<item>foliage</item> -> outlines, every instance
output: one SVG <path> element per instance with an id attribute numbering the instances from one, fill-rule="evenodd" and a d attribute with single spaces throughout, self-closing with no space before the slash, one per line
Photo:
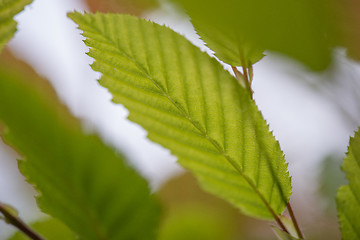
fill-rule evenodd
<path id="1" fill-rule="evenodd" d="M 230 239 L 230 233 L 229 229 L 222 221 L 222 219 L 212 212 L 211 209 L 205 208 L 201 205 L 194 205 L 180 208 L 169 217 L 159 233 L 159 240 L 166 240 L 170 239 L 175 240 L 193 240 L 204 239 L 209 240 Z"/>
<path id="2" fill-rule="evenodd" d="M 336 209 L 336 204 L 334 200 L 336 196 L 338 188 L 342 185 L 347 183 L 344 173 L 340 169 L 342 162 L 342 157 L 335 155 L 327 155 L 323 160 L 321 164 L 321 171 L 318 178 L 319 184 L 319 193 L 322 198 L 326 201 L 326 209 L 330 214 L 335 213 Z"/>
<path id="3" fill-rule="evenodd" d="M 272 1 L 263 0 L 255 1 L 241 0 L 235 1 L 229 0 L 225 0 L 221 2 L 214 0 L 200 0 L 195 2 L 190 0 L 172 0 L 181 4 L 193 20 L 202 37 L 206 40 L 211 37 L 213 41 L 217 39 L 221 46 L 210 43 L 210 47 L 214 46 L 214 51 L 219 53 L 220 57 L 224 56 L 227 47 L 232 47 L 231 51 L 235 54 L 239 50 L 238 55 L 231 58 L 222 58 L 231 64 L 237 66 L 243 65 L 241 58 L 251 53 L 249 60 L 252 63 L 259 59 L 261 51 L 265 49 L 276 51 L 290 56 L 304 63 L 314 69 L 324 69 L 330 63 L 330 48 L 329 43 L 325 37 L 325 31 L 329 30 L 327 18 L 329 14 L 327 7 L 328 1 L 313 1 L 309 0 L 295 1 L 278 0 Z M 222 35 L 218 35 L 216 29 L 222 31 Z M 229 45 L 227 40 L 233 38 Z M 206 4 L 206 12 L 202 9 Z"/>
<path id="4" fill-rule="evenodd" d="M 20 152 L 25 158 L 19 161 L 19 168 L 28 181 L 33 184 L 39 192 L 38 203 L 43 211 L 61 220 L 68 226 L 80 237 L 84 239 L 151 239 L 154 235 L 154 229 L 158 221 L 159 209 L 157 201 L 151 196 L 146 181 L 128 167 L 123 158 L 111 148 L 104 145 L 100 139 L 94 135 L 84 133 L 80 124 L 59 101 L 48 83 L 36 76 L 18 74 L 16 70 L 11 71 L 3 66 L 0 69 L 0 120 L 7 127 L 2 135 L 5 141 Z M 131 189 L 127 186 L 131 181 Z M 138 231 L 139 227 L 143 231 Z"/>
<path id="5" fill-rule="evenodd" d="M 47 239 L 56 239 L 71 240 L 75 240 L 77 239 L 74 235 L 72 231 L 71 231 L 61 222 L 55 219 L 48 219 L 41 221 L 31 224 L 31 227 L 38 232 L 44 237 Z M 20 232 L 16 232 L 9 240 L 27 240 L 29 239 Z"/>
<path id="6" fill-rule="evenodd" d="M 344 161 L 343 169 L 349 182 L 349 184 L 339 188 L 336 199 L 339 218 L 340 226 L 342 232 L 342 236 L 344 240 L 351 239 L 360 239 L 360 182 L 360 128 L 355 134 L 354 138 L 351 138 L 347 155 Z"/>
<path id="7" fill-rule="evenodd" d="M 179 158 L 179 163 L 193 172 L 205 189 L 226 199 L 241 209 L 244 213 L 257 217 L 269 219 L 281 213 L 287 204 L 291 190 L 289 177 L 283 155 L 278 144 L 270 133 L 261 115 L 245 89 L 213 59 L 193 46 L 181 36 L 167 28 L 133 17 L 124 15 L 84 14 L 75 13 L 68 15 L 84 30 L 85 42 L 91 48 L 88 54 L 96 59 L 91 68 L 104 74 L 99 83 L 110 90 L 114 103 L 121 103 L 130 110 L 129 119 L 143 126 L 148 132 L 148 138 L 168 148 Z"/>
<path id="8" fill-rule="evenodd" d="M 171 239 L 175 238 L 175 234 L 183 239 L 189 239 L 184 235 L 203 236 L 194 239 L 224 239 L 228 240 L 233 239 L 262 239 L 273 240 L 277 238 L 273 233 L 273 229 L 269 227 L 268 222 L 257 219 L 238 213 L 237 209 L 223 200 L 201 189 L 197 182 L 196 178 L 189 172 L 185 173 L 175 177 L 168 181 L 158 190 L 157 194 L 162 203 L 166 206 L 166 210 L 160 226 L 159 238 L 167 239 Z M 211 233 L 212 238 L 204 236 L 209 236 Z M 164 236 L 173 236 L 167 238 Z M 202 225 L 205 227 L 197 227 Z"/>
<path id="9" fill-rule="evenodd" d="M 4 46 L 13 36 L 16 31 L 16 23 L 13 19 L 14 16 L 18 13 L 23 10 L 26 5 L 31 3 L 33 1 L 31 0 L 0 0 L 0 52 Z"/>
<path id="10" fill-rule="evenodd" d="M 166 27 L 129 15 L 72 12 L 67 15 L 82 29 L 86 45 L 91 48 L 87 54 L 95 60 L 91 67 L 102 74 L 99 83 L 110 91 L 114 103 L 123 104 L 129 111 L 129 119 L 142 126 L 148 133 L 149 139 L 162 145 L 178 157 L 178 161 L 196 177 L 203 189 L 227 201 L 249 217 L 277 221 L 274 230 L 279 239 L 304 239 L 290 205 L 291 181 L 283 153 L 252 98 L 253 64 L 261 60 L 266 50 L 276 51 L 301 61 L 313 70 L 324 70 L 331 61 L 332 48 L 339 45 L 347 47 L 353 57 L 357 57 L 358 47 L 348 41 L 349 36 L 357 36 L 358 31 L 342 30 L 339 24 L 348 20 L 340 11 L 347 8 L 334 1 L 292 1 L 278 0 L 271 2 L 264 0 L 254 1 L 242 0 L 206 1 L 172 0 L 184 8 L 190 16 L 197 32 L 219 59 L 232 66 L 235 77 L 228 73 L 217 60 L 202 52 L 182 36 Z M 102 142 L 95 134 L 84 131 L 81 124 L 58 99 L 50 85 L 31 70 L 21 71 L 5 61 L 0 65 L 0 136 L 23 157 L 18 162 L 20 171 L 38 192 L 37 202 L 41 210 L 53 218 L 30 225 L 48 239 L 191 239 L 209 239 L 231 238 L 231 234 L 219 215 L 208 212 L 205 205 L 178 209 L 160 225 L 160 207 L 157 199 L 150 191 L 146 181 L 130 167 L 122 155 Z M 343 239 L 360 239 L 360 194 L 360 129 L 351 140 L 343 168 L 349 181 L 348 185 L 339 188 L 336 200 Z M 0 51 L 16 30 L 16 23 L 13 19 L 31 0 L 0 0 Z M 1 207 L 4 220 L 24 231 L 19 219 L 8 221 L 13 212 Z M 24 239 L 23 235 L 16 233 L 10 240 Z M 287 206 L 289 218 L 283 213 Z M 242 73 L 237 69 L 238 65 L 243 67 Z M 153 6 L 154 1 L 144 1 Z"/>

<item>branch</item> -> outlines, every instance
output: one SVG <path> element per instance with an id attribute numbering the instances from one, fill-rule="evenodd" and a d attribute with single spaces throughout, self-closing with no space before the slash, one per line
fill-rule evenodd
<path id="1" fill-rule="evenodd" d="M 10 224 L 17 228 L 21 231 L 31 239 L 36 240 L 45 240 L 35 232 L 28 226 L 19 218 L 16 216 L 15 216 L 8 211 L 6 206 L 4 204 L 0 203 L 0 211 L 3 215 L 5 217 L 5 221 L 9 224 Z"/>
<path id="2" fill-rule="evenodd" d="M 251 95 L 251 99 L 253 96 L 253 92 L 249 81 L 248 74 L 246 68 L 243 68 L 243 73 L 240 72 L 236 67 L 232 66 L 231 66 L 234 73 L 236 77 L 242 86 L 248 89 Z"/>
<path id="3" fill-rule="evenodd" d="M 296 219 L 290 203 L 290 201 L 287 206 L 288 211 L 293 223 L 293 225 L 294 225 L 299 238 L 302 239 L 304 239 L 303 235 L 301 231 L 297 221 Z"/>

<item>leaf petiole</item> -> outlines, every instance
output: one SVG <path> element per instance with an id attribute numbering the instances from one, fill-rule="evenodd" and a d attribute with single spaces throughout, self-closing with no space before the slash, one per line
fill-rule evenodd
<path id="1" fill-rule="evenodd" d="M 304 239 L 303 235 L 301 231 L 295 216 L 291 206 L 290 201 L 287 206 L 288 211 L 294 226 L 298 236 L 300 239 Z"/>

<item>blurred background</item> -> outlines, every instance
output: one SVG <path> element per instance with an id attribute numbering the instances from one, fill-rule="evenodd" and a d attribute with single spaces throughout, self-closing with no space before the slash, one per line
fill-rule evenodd
<path id="1" fill-rule="evenodd" d="M 16 17 L 18 24 L 18 32 L 8 45 L 8 49 L 14 57 L 26 62 L 40 75 L 48 79 L 56 90 L 61 100 L 67 105 L 74 115 L 82 119 L 85 128 L 98 133 L 106 142 L 125 154 L 128 158 L 131 165 L 135 166 L 148 181 L 165 205 L 164 221 L 159 239 L 274 239 L 269 223 L 244 217 L 238 211 L 222 201 L 203 192 L 198 188 L 194 179 L 176 163 L 176 158 L 170 155 L 169 151 L 146 139 L 146 133 L 141 127 L 126 120 L 127 111 L 123 106 L 111 104 L 111 95 L 96 82 L 100 74 L 92 71 L 89 65 L 93 60 L 83 53 L 88 52 L 74 23 L 66 17 L 66 13 L 74 10 L 96 12 L 118 12 L 134 14 L 167 26 L 184 35 L 197 46 L 212 55 L 196 34 L 187 16 L 166 1 L 145 0 L 35 0 L 25 10 Z M 304 232 L 308 239 L 341 239 L 337 224 L 334 198 L 338 187 L 346 182 L 340 169 L 349 139 L 360 124 L 360 64 L 346 58 L 345 49 L 338 48 L 333 51 L 334 59 L 329 68 L 322 72 L 311 72 L 303 65 L 291 59 L 272 52 L 266 52 L 264 59 L 254 65 L 254 98 L 284 152 L 292 178 L 293 192 L 291 200 L 296 215 Z M 18 156 L 0 140 L 0 201 L 13 205 L 27 223 L 42 217 L 36 207 L 31 186 L 25 183 L 17 168 L 16 160 Z M 0 220 L 0 239 L 4 239 L 15 230 Z"/>

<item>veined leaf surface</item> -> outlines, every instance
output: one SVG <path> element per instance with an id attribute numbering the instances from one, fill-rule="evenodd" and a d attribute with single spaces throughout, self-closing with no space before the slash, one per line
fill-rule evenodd
<path id="1" fill-rule="evenodd" d="M 19 168 L 28 181 L 33 184 L 39 193 L 37 201 L 41 210 L 62 221 L 81 239 L 154 239 L 159 216 L 159 207 L 157 201 L 150 195 L 150 191 L 145 180 L 125 164 L 123 157 L 115 152 L 112 148 L 106 146 L 98 137 L 84 133 L 80 124 L 57 99 L 56 94 L 47 82 L 34 75 L 32 71 L 26 70 L 11 72 L 5 62 L 0 64 L 0 121 L 7 127 L 3 135 L 5 141 L 25 157 L 19 161 Z"/>
<path id="2" fill-rule="evenodd" d="M 18 13 L 23 10 L 26 5 L 31 3 L 33 1 L 31 0 L 0 0 L 0 52 L 4 46 L 13 36 L 16 31 L 16 27 L 17 23 L 13 20 L 13 17 Z"/>
<path id="3" fill-rule="evenodd" d="M 354 137 L 350 139 L 350 142 L 347 155 L 344 161 L 344 164 L 342 168 L 345 173 L 347 178 L 349 181 L 349 185 L 341 186 L 338 191 L 336 201 L 337 203 L 338 215 L 343 240 L 360 239 L 360 129 L 356 132 Z"/>
<path id="4" fill-rule="evenodd" d="M 286 164 L 278 143 L 269 131 L 265 121 L 247 92 L 237 82 L 218 62 L 199 50 L 182 36 L 165 27 L 129 15 L 101 14 L 81 14 L 76 12 L 68 14 L 79 26 L 86 38 L 85 42 L 90 48 L 89 55 L 95 59 L 92 68 L 102 73 L 100 83 L 112 93 L 114 102 L 123 104 L 130 111 L 129 119 L 143 126 L 148 132 L 149 139 L 161 144 L 177 156 L 180 164 L 194 173 L 205 189 L 229 201 L 248 215 L 265 219 L 270 219 L 283 211 L 289 199 L 291 186 Z"/>

